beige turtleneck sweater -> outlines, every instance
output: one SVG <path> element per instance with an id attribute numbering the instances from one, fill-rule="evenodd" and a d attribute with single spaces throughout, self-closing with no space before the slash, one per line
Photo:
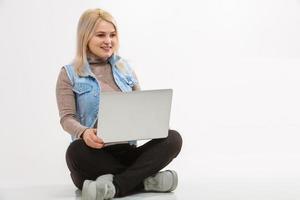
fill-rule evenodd
<path id="1" fill-rule="evenodd" d="M 81 135 L 88 127 L 82 125 L 76 118 L 76 108 L 75 95 L 72 89 L 72 85 L 68 77 L 66 70 L 62 68 L 58 77 L 56 87 L 56 95 L 60 118 L 60 122 L 64 130 L 78 139 Z M 95 64 L 91 64 L 91 69 L 94 74 L 101 85 L 101 92 L 116 91 L 121 91 L 119 87 L 117 86 L 115 82 L 112 74 L 112 70 L 110 64 L 106 63 L 97 63 Z M 133 90 L 140 90 L 138 83 L 133 88 Z"/>

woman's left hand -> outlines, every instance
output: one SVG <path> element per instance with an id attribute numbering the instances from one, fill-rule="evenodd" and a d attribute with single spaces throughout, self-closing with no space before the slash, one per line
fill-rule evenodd
<path id="1" fill-rule="evenodd" d="M 92 129 L 90 128 L 85 130 L 82 137 L 87 146 L 91 147 L 92 148 L 101 149 L 104 145 L 104 144 L 103 140 L 96 135 L 97 131 L 97 129 Z"/>

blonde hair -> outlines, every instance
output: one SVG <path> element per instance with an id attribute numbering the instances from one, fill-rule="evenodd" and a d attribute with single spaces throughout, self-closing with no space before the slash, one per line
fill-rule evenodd
<path id="1" fill-rule="evenodd" d="M 116 32 L 117 42 L 116 47 L 117 45 L 116 51 L 118 48 L 119 44 L 117 27 L 116 22 L 112 15 L 106 11 L 98 8 L 96 9 L 90 9 L 85 11 L 81 16 L 78 23 L 77 32 L 77 44 L 76 55 L 74 59 L 73 64 L 75 68 L 76 73 L 79 75 L 83 75 L 83 69 L 86 64 L 88 64 L 87 51 L 88 53 L 88 43 L 89 41 L 92 37 L 94 33 L 95 29 L 100 21 L 104 20 L 110 23 L 114 26 Z"/>

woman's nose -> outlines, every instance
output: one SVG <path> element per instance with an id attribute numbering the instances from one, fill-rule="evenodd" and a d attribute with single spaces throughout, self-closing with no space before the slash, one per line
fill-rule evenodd
<path id="1" fill-rule="evenodd" d="M 105 42 L 107 44 L 111 43 L 111 39 L 109 36 L 105 37 L 104 43 Z"/>

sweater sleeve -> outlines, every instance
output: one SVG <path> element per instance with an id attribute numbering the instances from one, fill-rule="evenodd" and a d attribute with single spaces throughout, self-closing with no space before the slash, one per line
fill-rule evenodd
<path id="1" fill-rule="evenodd" d="M 56 85 L 56 96 L 59 113 L 60 119 L 60 123 L 63 129 L 71 135 L 76 138 L 80 138 L 81 135 L 88 127 L 81 125 L 79 121 L 76 118 L 76 108 L 75 95 L 72 89 L 72 85 L 71 82 L 68 77 L 66 70 L 62 68 L 59 74 Z"/>

